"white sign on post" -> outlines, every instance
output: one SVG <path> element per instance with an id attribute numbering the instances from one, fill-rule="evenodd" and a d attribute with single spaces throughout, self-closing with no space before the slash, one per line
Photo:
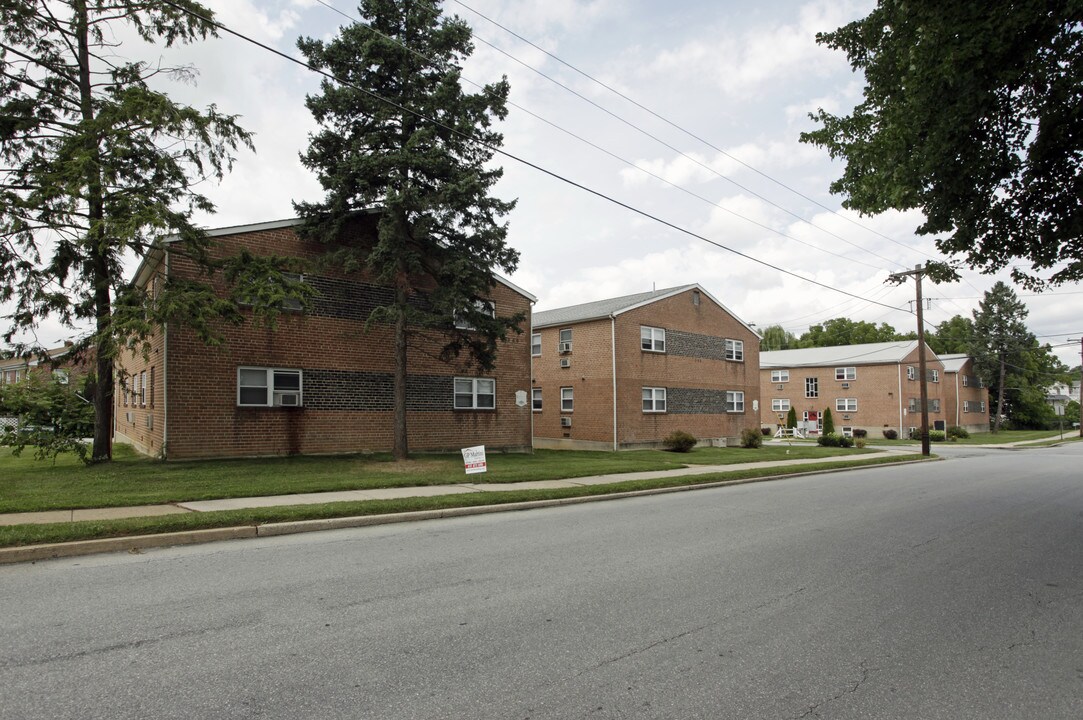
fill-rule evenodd
<path id="1" fill-rule="evenodd" d="M 486 469 L 485 445 L 466 448 L 461 450 L 463 456 L 466 474 L 485 473 Z"/>

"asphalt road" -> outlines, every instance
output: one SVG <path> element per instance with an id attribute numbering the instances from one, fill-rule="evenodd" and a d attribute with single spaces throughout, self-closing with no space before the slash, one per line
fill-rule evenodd
<path id="1" fill-rule="evenodd" d="M 699 718 L 1083 718 L 1083 444 L 1059 448 L 970 452 L 938 463 L 866 470 L 728 488 L 539 510 L 0 567 L 0 718 Z"/>

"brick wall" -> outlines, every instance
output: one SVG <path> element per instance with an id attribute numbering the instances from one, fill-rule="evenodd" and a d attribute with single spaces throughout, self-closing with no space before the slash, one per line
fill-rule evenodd
<path id="1" fill-rule="evenodd" d="M 987 388 L 978 385 L 972 359 L 968 359 L 957 373 L 946 373 L 945 389 L 947 389 L 945 410 L 949 425 L 958 425 L 972 432 L 984 432 L 989 430 L 990 408 Z M 985 410 L 980 410 L 983 402 Z"/>
<path id="2" fill-rule="evenodd" d="M 762 403 L 760 417 L 763 426 L 773 428 L 778 424 L 780 414 L 784 425 L 786 412 L 772 411 L 772 401 L 778 399 L 789 400 L 800 421 L 805 411 L 822 412 L 830 407 L 837 433 L 844 427 L 866 429 L 872 437 L 881 437 L 883 428 L 892 428 L 905 435 L 909 427 L 920 427 L 920 410 L 910 413 L 910 398 L 920 398 L 920 385 L 917 380 L 918 354 L 917 347 L 899 363 L 863 364 L 848 361 L 837 366 L 855 367 L 856 377 L 851 380 L 836 379 L 836 365 L 817 367 L 765 368 L 760 371 Z M 947 425 L 946 401 L 949 395 L 943 365 L 940 361 L 929 358 L 926 369 L 939 372 L 939 382 L 929 382 L 927 399 L 940 401 L 940 411 L 929 411 L 930 428 L 937 420 Z M 841 411 L 837 409 L 837 401 L 844 398 L 857 399 L 857 411 Z M 818 398 L 806 398 L 806 381 L 815 377 L 818 385 Z M 783 383 L 771 382 L 772 370 L 789 369 L 789 380 Z M 908 381 L 907 368 L 913 366 L 915 379 Z"/>
<path id="3" fill-rule="evenodd" d="M 168 400 L 167 458 L 188 458 L 383 451 L 392 447 L 392 328 L 378 323 L 366 331 L 363 324 L 373 306 L 385 299 L 386 290 L 363 276 L 344 277 L 327 270 L 306 278 L 319 293 L 306 314 L 283 312 L 274 329 L 250 323 L 223 329 L 229 339 L 221 346 L 208 347 L 183 327 L 168 327 L 168 365 L 165 384 Z M 529 334 L 512 334 L 499 346 L 496 370 L 489 373 L 436 360 L 443 342 L 440 332 L 428 337 L 412 336 L 410 345 L 407 424 L 411 451 L 449 450 L 483 443 L 492 449 L 521 450 L 530 448 L 530 407 L 517 407 L 515 391 L 529 391 Z M 243 407 L 238 405 L 238 367 L 301 369 L 302 407 Z M 227 254 L 242 246 L 257 254 L 312 257 L 324 248 L 301 241 L 289 227 L 218 237 L 218 253 Z M 453 411 L 452 383 L 455 376 L 494 378 L 497 404 L 494 410 Z M 492 295 L 498 315 L 526 312 L 529 324 L 530 300 L 500 283 Z M 181 276 L 193 274 L 195 268 L 183 258 L 172 256 L 170 271 Z"/>
<path id="4" fill-rule="evenodd" d="M 570 446 L 612 448 L 614 438 L 613 369 L 612 336 L 616 336 L 617 443 L 619 447 L 653 446 L 674 430 L 684 430 L 702 439 L 736 437 L 745 426 L 757 426 L 759 338 L 702 293 L 699 305 L 694 304 L 692 290 L 616 315 L 615 327 L 609 318 L 570 325 L 573 332 L 573 352 L 563 356 L 556 353 L 560 327 L 541 328 L 542 356 L 534 358 L 534 387 L 543 389 L 544 411 L 535 414 L 535 438 L 546 444 L 566 443 Z M 643 351 L 640 340 L 642 325 L 666 330 L 666 352 Z M 643 387 L 666 388 L 666 412 L 644 412 L 642 400 Z M 726 390 L 745 393 L 745 412 L 727 413 L 724 407 Z M 744 341 L 744 361 L 737 362 L 725 360 L 725 338 Z M 574 412 L 562 413 L 560 409 L 560 387 L 574 387 Z M 561 415 L 572 417 L 572 428 L 560 427 Z M 570 358 L 571 368 L 560 368 L 560 357 Z"/>

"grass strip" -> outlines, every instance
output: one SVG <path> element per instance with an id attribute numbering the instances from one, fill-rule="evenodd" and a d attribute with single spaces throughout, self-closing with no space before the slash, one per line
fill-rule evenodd
<path id="1" fill-rule="evenodd" d="M 690 476 L 683 476 L 556 489 L 466 493 L 440 496 L 273 507 L 110 520 L 0 526 L 0 548 L 42 544 L 262 524 L 266 523 L 399 513 L 415 511 L 468 507 L 613 494 L 632 491 L 700 485 L 726 481 L 818 472 L 843 468 L 862 467 L 915 461 L 914 457 L 883 456 L 866 459 L 817 463 L 792 468 L 768 467 Z"/>

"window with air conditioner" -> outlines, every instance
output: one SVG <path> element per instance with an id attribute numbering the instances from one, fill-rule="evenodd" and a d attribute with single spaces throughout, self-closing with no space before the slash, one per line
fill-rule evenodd
<path id="1" fill-rule="evenodd" d="M 569 328 L 559 330 L 558 353 L 566 353 L 572 351 L 572 329 Z"/>
<path id="2" fill-rule="evenodd" d="M 240 407 L 299 407 L 303 405 L 302 371 L 298 369 L 247 367 L 238 367 L 237 403 Z"/>

